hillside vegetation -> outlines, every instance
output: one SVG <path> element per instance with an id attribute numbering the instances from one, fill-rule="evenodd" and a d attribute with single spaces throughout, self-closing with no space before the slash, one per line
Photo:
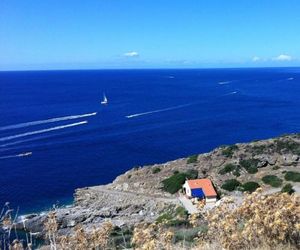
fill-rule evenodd
<path id="1" fill-rule="evenodd" d="M 271 139 L 219 147 L 208 153 L 196 155 L 161 164 L 134 168 L 119 176 L 111 183 L 107 185 L 77 189 L 74 195 L 75 199 L 74 204 L 70 207 L 56 209 L 49 214 L 31 214 L 25 218 L 26 224 L 14 222 L 11 213 L 2 212 L 0 226 L 2 234 L 15 229 L 25 230 L 28 234 L 33 233 L 46 240 L 45 249 L 67 249 L 122 249 L 126 248 L 145 249 L 299 249 L 300 211 L 299 193 L 300 189 L 300 135 L 293 134 Z M 211 179 L 221 199 L 220 205 L 209 211 L 200 209 L 198 214 L 188 216 L 185 210 L 179 205 L 177 197 L 185 180 L 195 178 L 207 178 Z M 23 249 L 24 244 L 18 240 L 10 241 L 6 238 L 12 249 Z"/>

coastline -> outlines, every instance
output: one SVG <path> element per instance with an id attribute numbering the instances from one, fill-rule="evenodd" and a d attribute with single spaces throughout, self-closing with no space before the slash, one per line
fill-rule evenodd
<path id="1" fill-rule="evenodd" d="M 213 182 L 218 191 L 222 190 L 222 197 L 230 196 L 240 199 L 243 197 L 243 192 L 229 192 L 220 188 L 224 182 L 234 176 L 229 173 L 224 175 L 219 173 L 221 168 L 227 164 L 236 164 L 242 159 L 246 157 L 254 157 L 258 164 L 256 173 L 249 173 L 245 170 L 241 170 L 240 176 L 236 177 L 240 182 L 244 183 L 248 181 L 257 181 L 268 192 L 277 192 L 278 190 L 262 183 L 261 178 L 267 174 L 274 174 L 283 176 L 283 173 L 287 171 L 300 171 L 300 165 L 299 156 L 287 151 L 288 147 L 278 151 L 275 146 L 282 145 L 288 145 L 293 142 L 300 149 L 300 134 L 292 134 L 275 138 L 247 143 L 239 143 L 232 146 L 222 146 L 215 149 L 210 152 L 198 155 L 195 162 L 189 164 L 189 158 L 182 158 L 161 164 L 133 168 L 118 176 L 113 182 L 106 185 L 95 186 L 76 189 L 74 195 L 74 203 L 67 207 L 55 209 L 59 226 L 59 234 L 72 234 L 75 226 L 81 224 L 85 229 L 90 230 L 95 226 L 100 226 L 103 222 L 110 220 L 116 227 L 131 227 L 142 222 L 153 222 L 165 211 L 170 207 L 175 207 L 181 205 L 178 199 L 178 194 L 171 194 L 162 190 L 162 181 L 176 172 L 184 172 L 190 170 L 196 170 L 200 178 L 210 178 Z M 33 233 L 43 233 L 43 224 L 47 217 L 46 214 L 24 216 L 26 229 Z M 295 182 L 296 192 L 300 192 L 300 183 Z M 23 229 L 23 222 L 16 225 L 19 229 Z M 223 153 L 232 148 L 230 155 L 226 155 Z"/>

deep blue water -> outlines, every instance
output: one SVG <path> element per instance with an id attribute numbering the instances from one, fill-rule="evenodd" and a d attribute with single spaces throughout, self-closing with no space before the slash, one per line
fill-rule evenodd
<path id="1" fill-rule="evenodd" d="M 15 206 L 19 206 L 22 213 L 46 208 L 57 202 L 63 203 L 71 200 L 74 189 L 81 187 L 109 183 L 118 175 L 134 166 L 163 162 L 197 153 L 206 152 L 222 144 L 228 144 L 272 137 L 282 134 L 300 131 L 300 68 L 275 68 L 273 69 L 216 69 L 194 70 L 127 70 L 0 72 L 0 204 L 9 201 Z M 38 122 L 49 119 L 94 113 L 98 114 L 75 119 L 67 118 L 53 122 Z M 109 105 L 103 107 L 100 103 L 104 91 L 109 99 Z M 23 157 L 15 156 L 27 152 L 32 152 L 31 156 Z M 129 118 L 125 117 L 146 112 L 146 114 Z M 16 127 L 6 127 L 21 123 L 26 123 Z M 27 124 L 33 121 L 38 121 L 37 124 Z M 77 123 L 88 120 L 87 124 Z"/>

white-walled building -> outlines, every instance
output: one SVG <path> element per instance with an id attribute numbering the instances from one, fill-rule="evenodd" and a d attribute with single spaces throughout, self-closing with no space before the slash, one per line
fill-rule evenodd
<path id="1" fill-rule="evenodd" d="M 183 186 L 183 189 L 186 195 L 190 198 L 206 199 L 204 200 L 207 202 L 216 202 L 217 200 L 217 194 L 210 179 L 196 179 L 194 180 L 186 180 Z"/>

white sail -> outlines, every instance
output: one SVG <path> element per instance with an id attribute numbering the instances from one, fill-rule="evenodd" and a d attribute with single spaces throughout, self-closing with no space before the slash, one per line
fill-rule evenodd
<path id="1" fill-rule="evenodd" d="M 101 104 L 107 104 L 108 102 L 108 100 L 105 94 L 103 94 L 103 101 L 101 101 Z"/>

